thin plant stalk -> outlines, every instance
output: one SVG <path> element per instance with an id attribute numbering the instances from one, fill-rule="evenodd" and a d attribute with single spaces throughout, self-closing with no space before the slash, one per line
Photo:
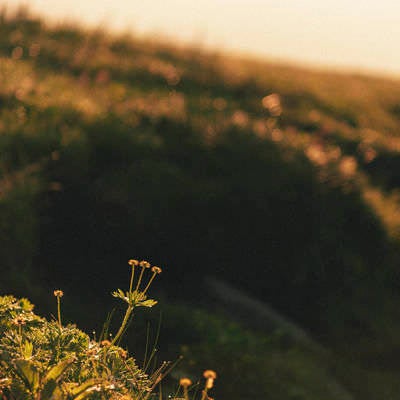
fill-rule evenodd
<path id="1" fill-rule="evenodd" d="M 153 274 L 148 283 L 143 291 L 143 294 L 145 294 L 149 288 L 154 279 L 157 274 L 156 272 L 153 272 Z"/>
<path id="2" fill-rule="evenodd" d="M 60 296 L 57 296 L 57 309 L 58 319 L 58 323 L 60 328 L 62 327 L 61 316 L 61 303 Z"/>
<path id="3" fill-rule="evenodd" d="M 138 291 L 139 289 L 139 287 L 141 283 L 144 272 L 144 270 L 147 268 L 144 266 L 141 267 L 142 269 L 137 283 L 136 288 L 135 290 Z"/>
<path id="4" fill-rule="evenodd" d="M 61 330 L 62 325 L 61 318 L 61 298 L 63 295 L 63 291 L 58 289 L 59 290 L 54 290 L 54 295 L 57 299 L 57 310 L 58 320 L 58 324 Z"/>
<path id="5" fill-rule="evenodd" d="M 124 317 L 120 327 L 117 333 L 111 342 L 110 346 L 114 345 L 120 337 L 121 337 L 125 330 L 126 326 L 133 311 L 134 307 L 130 304 L 127 309 Z"/>
<path id="6" fill-rule="evenodd" d="M 134 281 L 135 267 L 133 264 L 132 267 L 131 278 L 130 280 L 129 293 L 132 293 L 133 281 Z"/>
<path id="7" fill-rule="evenodd" d="M 188 388 L 189 387 L 185 386 L 184 385 L 183 390 L 185 400 L 189 400 L 188 389 Z"/>

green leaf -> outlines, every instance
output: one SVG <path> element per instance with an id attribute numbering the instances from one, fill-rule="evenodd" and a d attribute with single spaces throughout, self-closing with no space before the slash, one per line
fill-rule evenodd
<path id="1" fill-rule="evenodd" d="M 121 289 L 117 289 L 117 291 L 114 291 L 112 294 L 113 297 L 119 298 L 128 303 L 129 305 L 130 298 L 129 300 L 129 296 L 128 292 L 125 296 L 125 294 Z"/>
<path id="2" fill-rule="evenodd" d="M 15 369 L 17 373 L 23 381 L 24 383 L 31 392 L 34 393 L 36 392 L 39 386 L 40 377 L 38 369 L 34 365 L 31 361 L 22 359 L 14 360 Z"/>
<path id="3" fill-rule="evenodd" d="M 18 301 L 19 305 L 23 311 L 32 311 L 34 307 L 30 302 L 29 300 L 25 298 L 22 298 Z"/>
<path id="4" fill-rule="evenodd" d="M 44 379 L 45 384 L 48 381 L 52 380 L 57 381 L 69 367 L 72 363 L 74 360 L 73 356 L 72 358 L 67 359 L 60 362 L 49 370 L 46 375 Z"/>
<path id="5" fill-rule="evenodd" d="M 41 392 L 41 400 L 53 400 L 54 398 L 54 393 L 57 387 L 57 383 L 54 379 L 50 379 L 45 383 Z"/>
<path id="6" fill-rule="evenodd" d="M 137 307 L 143 306 L 144 307 L 152 307 L 157 304 L 157 301 L 150 299 L 148 300 L 142 301 L 136 304 Z"/>
<path id="7" fill-rule="evenodd" d="M 25 359 L 28 359 L 32 357 L 33 348 L 33 344 L 27 340 L 25 340 L 22 347 L 22 354 Z"/>
<path id="8" fill-rule="evenodd" d="M 68 389 L 69 394 L 73 396 L 71 400 L 80 400 L 91 394 L 93 389 L 102 381 L 98 379 L 89 379 L 80 385 L 74 387 L 70 389 Z"/>
<path id="9" fill-rule="evenodd" d="M 65 394 L 64 393 L 60 387 L 54 380 L 51 380 L 47 382 L 40 394 L 40 400 L 65 400 L 66 398 Z"/>

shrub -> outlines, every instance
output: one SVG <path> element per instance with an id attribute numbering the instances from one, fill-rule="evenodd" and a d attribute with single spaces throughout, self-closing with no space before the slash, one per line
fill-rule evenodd
<path id="1" fill-rule="evenodd" d="M 120 289 L 113 292 L 113 296 L 120 299 L 128 305 L 118 331 L 114 336 L 109 334 L 109 320 L 105 325 L 99 339 L 91 338 L 72 324 L 63 325 L 62 321 L 61 306 L 62 290 L 55 290 L 54 295 L 57 300 L 57 317 L 49 321 L 33 313 L 33 306 L 26 298 L 18 299 L 10 295 L 0 297 L 0 398 L 14 400 L 63 400 L 102 399 L 147 400 L 156 396 L 155 389 L 171 367 L 170 363 L 164 362 L 152 372 L 147 372 L 150 360 L 143 367 L 139 367 L 135 359 L 120 346 L 120 342 L 138 307 L 152 307 L 158 302 L 148 297 L 147 292 L 156 276 L 161 272 L 161 268 L 150 265 L 147 261 L 128 260 L 131 267 L 131 276 L 128 292 Z M 204 389 L 201 393 L 201 400 L 208 399 L 207 391 L 212 388 L 216 374 L 212 371 L 206 371 L 204 375 L 206 380 Z M 188 378 L 183 378 L 180 382 L 184 399 L 188 399 L 188 387 L 192 384 Z M 135 280 L 135 270 L 138 276 Z"/>

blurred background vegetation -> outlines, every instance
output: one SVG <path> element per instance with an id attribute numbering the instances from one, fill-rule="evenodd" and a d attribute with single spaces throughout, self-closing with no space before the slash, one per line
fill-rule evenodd
<path id="1" fill-rule="evenodd" d="M 109 293 L 117 287 L 125 287 L 129 271 L 126 262 L 133 256 L 163 267 L 164 273 L 157 285 L 162 311 L 159 358 L 186 356 L 172 376 L 185 373 L 195 377 L 206 367 L 221 372 L 214 395 L 221 399 L 400 399 L 398 372 L 400 368 L 399 256 L 400 244 L 400 81 L 360 75 L 320 72 L 225 55 L 218 53 L 65 24 L 51 25 L 21 9 L 14 13 L 0 13 L 0 293 L 29 297 L 37 306 L 37 313 L 54 313 L 52 289 L 64 289 L 66 318 L 89 331 L 100 329 L 106 313 L 114 305 Z M 140 358 L 148 323 L 152 334 L 157 330 L 159 313 L 141 314 L 127 344 Z"/>

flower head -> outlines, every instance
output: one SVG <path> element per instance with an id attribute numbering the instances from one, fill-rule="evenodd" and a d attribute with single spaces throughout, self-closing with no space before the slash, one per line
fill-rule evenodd
<path id="1" fill-rule="evenodd" d="M 157 274 L 159 274 L 163 271 L 162 270 L 161 268 L 157 266 L 153 266 L 151 269 L 151 271 Z"/>
<path id="2" fill-rule="evenodd" d="M 128 262 L 128 264 L 132 266 L 132 267 L 137 266 L 139 265 L 139 261 L 134 259 L 130 259 Z"/>
<path id="3" fill-rule="evenodd" d="M 54 290 L 54 296 L 60 298 L 64 295 L 63 291 L 61 290 Z"/>
<path id="4" fill-rule="evenodd" d="M 187 388 L 188 386 L 192 385 L 192 381 L 188 378 L 181 378 L 179 384 L 183 387 Z"/>
<path id="5" fill-rule="evenodd" d="M 150 268 L 150 263 L 146 261 L 142 260 L 143 261 L 140 261 L 139 265 L 144 268 Z"/>
<path id="6" fill-rule="evenodd" d="M 203 374 L 204 378 L 209 379 L 216 379 L 217 377 L 217 375 L 215 371 L 211 370 L 205 370 Z"/>

